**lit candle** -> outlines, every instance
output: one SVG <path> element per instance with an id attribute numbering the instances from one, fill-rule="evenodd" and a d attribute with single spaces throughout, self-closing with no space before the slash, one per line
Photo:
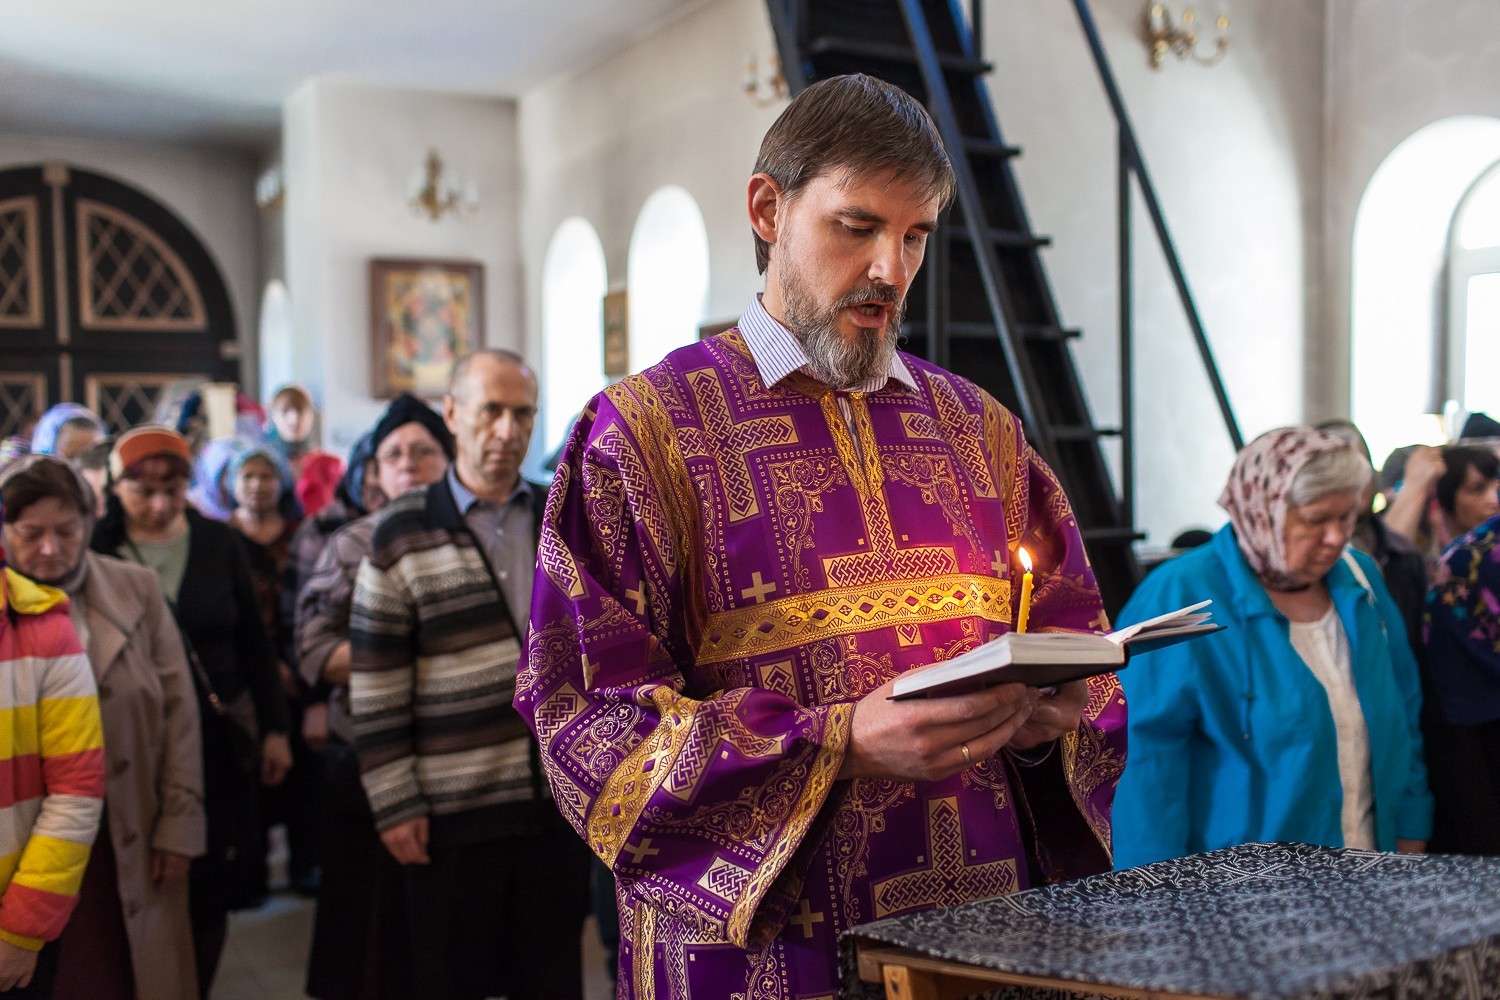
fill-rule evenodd
<path id="1" fill-rule="evenodd" d="M 1032 560 L 1024 547 L 1018 547 L 1018 554 L 1024 569 L 1020 604 L 1016 631 L 1021 634 L 1026 632 L 1029 617 L 1033 588 Z"/>

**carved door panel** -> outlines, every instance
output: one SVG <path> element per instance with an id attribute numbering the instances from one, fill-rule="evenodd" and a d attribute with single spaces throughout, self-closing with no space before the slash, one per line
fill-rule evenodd
<path id="1" fill-rule="evenodd" d="M 0 426 L 13 426 L 54 402 L 74 399 L 97 410 L 114 432 L 149 418 L 164 387 L 184 378 L 238 380 L 238 355 L 233 316 L 224 282 L 205 247 L 172 212 L 142 192 L 98 174 L 58 164 L 0 170 Z"/>

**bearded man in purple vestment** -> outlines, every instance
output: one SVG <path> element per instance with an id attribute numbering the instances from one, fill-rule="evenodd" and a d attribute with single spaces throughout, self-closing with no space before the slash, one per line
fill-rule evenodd
<path id="1" fill-rule="evenodd" d="M 892 679 L 913 668 L 950 658 L 1011 630 L 1020 602 L 1016 549 L 1024 544 L 1038 564 L 1031 628 L 1087 631 L 1107 624 L 1070 503 L 1010 412 L 969 381 L 894 349 L 905 297 L 954 185 L 951 165 L 930 118 L 907 93 L 866 76 L 820 81 L 794 100 L 766 135 L 747 196 L 764 286 L 734 330 L 679 350 L 590 400 L 570 435 L 544 517 L 526 666 L 517 682 L 516 706 L 534 728 L 557 806 L 616 875 L 622 934 L 618 992 L 623 998 L 832 998 L 838 989 L 837 935 L 853 925 L 1108 870 L 1110 801 L 1124 762 L 1125 703 L 1112 674 L 1044 693 L 1017 684 L 928 701 L 888 701 Z"/>

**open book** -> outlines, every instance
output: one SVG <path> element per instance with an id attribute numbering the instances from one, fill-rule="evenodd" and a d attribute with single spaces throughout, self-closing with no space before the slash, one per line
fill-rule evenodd
<path id="1" fill-rule="evenodd" d="M 1005 683 L 1020 683 L 1036 687 L 1054 685 L 1123 668 L 1130 656 L 1220 631 L 1225 627 L 1211 622 L 1211 612 L 1202 610 L 1213 602 L 1205 601 L 1105 634 L 1062 632 L 1009 633 L 953 659 L 910 671 L 896 680 L 891 699 L 945 696 Z"/>

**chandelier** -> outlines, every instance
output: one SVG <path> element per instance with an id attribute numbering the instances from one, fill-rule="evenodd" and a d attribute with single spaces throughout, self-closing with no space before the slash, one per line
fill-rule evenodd
<path id="1" fill-rule="evenodd" d="M 1170 51 L 1180 59 L 1191 59 L 1205 66 L 1213 65 L 1223 59 L 1230 45 L 1229 16 L 1223 0 L 1219 0 L 1219 10 L 1214 22 L 1216 33 L 1213 48 L 1205 55 L 1199 52 L 1199 11 L 1190 3 L 1182 9 L 1176 21 L 1165 3 L 1149 2 L 1146 14 L 1146 26 L 1152 67 L 1159 69 Z"/>

